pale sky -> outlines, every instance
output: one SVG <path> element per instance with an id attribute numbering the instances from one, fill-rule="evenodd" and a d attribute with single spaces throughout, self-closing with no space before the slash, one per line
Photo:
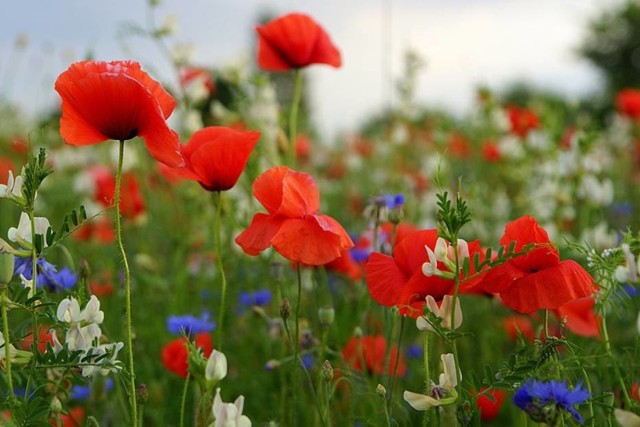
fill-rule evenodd
<path id="1" fill-rule="evenodd" d="M 618 0 L 228 0 L 164 0 L 157 10 L 157 21 L 162 22 L 167 15 L 176 16 L 180 31 L 171 40 L 194 43 L 196 47 L 194 62 L 200 65 L 218 67 L 253 55 L 254 23 L 260 11 L 267 10 L 276 15 L 297 11 L 310 14 L 324 27 L 341 51 L 344 65 L 339 69 L 322 66 L 310 67 L 314 80 L 312 95 L 316 122 L 325 138 L 355 128 L 361 121 L 382 108 L 390 96 L 389 75 L 397 77 L 402 69 L 402 58 L 407 47 L 416 50 L 427 63 L 418 80 L 416 101 L 460 113 L 467 111 L 473 103 L 474 89 L 480 83 L 496 88 L 518 79 L 530 81 L 543 88 L 555 89 L 571 98 L 595 90 L 599 82 L 597 72 L 573 53 L 584 35 L 586 21 L 600 10 L 618 4 Z M 145 0 L 20 0 L 4 2 L 0 9 L 0 97 L 14 101 L 27 111 L 42 111 L 57 102 L 53 81 L 72 62 L 91 52 L 97 60 L 135 59 L 152 68 L 154 77 L 169 81 L 173 77 L 168 64 L 154 45 L 135 37 L 127 37 L 125 49 L 120 37 L 125 21 L 145 26 L 148 18 Z M 18 54 L 14 48 L 16 38 L 21 35 L 28 37 L 28 47 Z"/>

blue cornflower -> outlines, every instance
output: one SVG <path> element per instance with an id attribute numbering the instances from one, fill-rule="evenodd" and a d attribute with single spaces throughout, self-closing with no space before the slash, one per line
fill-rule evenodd
<path id="1" fill-rule="evenodd" d="M 264 289 L 253 292 L 241 292 L 239 295 L 240 304 L 246 307 L 261 306 L 267 305 L 271 302 L 272 298 L 271 291 L 267 289 Z"/>
<path id="2" fill-rule="evenodd" d="M 167 319 L 167 328 L 170 333 L 179 334 L 183 332 L 188 335 L 196 334 L 206 332 L 211 332 L 216 326 L 215 322 L 209 320 L 210 316 L 209 312 L 205 312 L 198 318 L 190 314 L 179 316 L 169 316 Z"/>
<path id="3" fill-rule="evenodd" d="M 350 250 L 350 254 L 352 258 L 355 262 L 360 263 L 365 262 L 369 257 L 372 251 L 371 248 L 361 248 L 355 247 L 351 249 Z"/>
<path id="4" fill-rule="evenodd" d="M 397 194 L 395 195 L 391 194 L 387 194 L 383 196 L 385 204 L 388 209 L 394 209 L 403 207 L 405 202 L 405 198 L 403 194 Z"/>
<path id="5" fill-rule="evenodd" d="M 48 262 L 44 257 L 39 257 L 36 263 L 37 274 L 36 281 L 36 287 L 46 287 L 49 291 L 53 291 L 69 289 L 76 285 L 78 277 L 73 271 L 66 267 L 59 271 L 56 266 Z M 23 275 L 28 280 L 32 279 L 32 257 L 16 257 L 14 265 L 14 276 Z"/>
<path id="6" fill-rule="evenodd" d="M 561 382 L 553 380 L 546 382 L 530 380 L 516 391 L 513 400 L 515 404 L 529 414 L 532 420 L 539 422 L 553 423 L 558 416 L 557 409 L 563 409 L 570 413 L 579 423 L 584 422 L 583 418 L 574 406 L 583 403 L 590 398 L 590 393 L 580 382 L 574 389 L 569 389 L 565 381 Z"/>

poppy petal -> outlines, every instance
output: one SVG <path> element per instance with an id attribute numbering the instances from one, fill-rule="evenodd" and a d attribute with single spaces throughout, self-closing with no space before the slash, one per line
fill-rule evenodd
<path id="1" fill-rule="evenodd" d="M 311 216 L 318 224 L 324 231 L 327 231 L 332 233 L 339 237 L 340 244 L 342 249 L 340 250 L 345 250 L 354 247 L 354 243 L 349 235 L 339 222 L 333 218 L 327 215 L 317 214 Z"/>
<path id="2" fill-rule="evenodd" d="M 278 252 L 287 259 L 295 262 L 299 262 L 308 265 L 323 265 L 334 260 L 340 256 L 341 246 L 341 238 L 334 233 L 323 230 L 311 216 L 305 219 L 288 219 L 283 222 L 281 227 L 273 238 L 271 243 Z"/>
<path id="3" fill-rule="evenodd" d="M 414 318 L 422 314 L 422 308 L 425 303 L 425 299 L 427 295 L 431 295 L 437 301 L 441 300 L 444 296 L 453 292 L 454 285 L 454 281 L 450 279 L 446 279 L 434 276 L 428 277 L 423 274 L 421 270 L 416 270 L 406 283 L 399 298 L 398 304 L 404 308 L 404 314 L 407 314 Z"/>
<path id="4" fill-rule="evenodd" d="M 374 251 L 370 256 L 365 266 L 365 276 L 370 295 L 375 301 L 384 306 L 393 306 L 397 304 L 404 284 L 408 279 L 392 257 Z"/>
<path id="5" fill-rule="evenodd" d="M 599 328 L 600 318 L 596 313 L 594 309 L 595 305 L 595 299 L 591 296 L 587 297 L 581 298 L 570 301 L 556 309 L 556 314 L 558 318 L 565 321 L 567 329 L 578 335 L 588 337 L 593 337 L 600 338 Z"/>
<path id="6" fill-rule="evenodd" d="M 500 295 L 506 306 L 523 313 L 530 313 L 540 309 L 556 309 L 570 301 L 588 296 L 594 293 L 596 289 L 592 278 L 577 262 L 570 260 L 565 260 L 556 266 L 544 269 L 527 275 L 513 282 L 509 288 Z"/>
<path id="7" fill-rule="evenodd" d="M 526 276 L 527 272 L 520 270 L 513 262 L 509 261 L 501 265 L 492 268 L 487 271 L 481 281 L 477 286 L 487 293 L 500 293 L 505 291 L 516 280 Z"/>
<path id="8" fill-rule="evenodd" d="M 269 215 L 262 213 L 258 213 L 254 215 L 251 223 L 241 234 L 236 237 L 235 242 L 242 248 L 244 252 L 250 255 L 257 255 L 271 245 L 271 241 L 278 231 L 282 224 L 282 220 L 278 220 Z"/>
<path id="9" fill-rule="evenodd" d="M 252 186 L 253 193 L 256 198 L 267 210 L 271 214 L 275 214 L 278 210 L 282 202 L 282 193 L 283 181 L 290 169 L 285 166 L 277 166 L 266 171 L 256 178 Z"/>
<path id="10" fill-rule="evenodd" d="M 236 183 L 245 167 L 250 155 L 260 136 L 260 132 L 249 131 L 245 132 L 227 129 L 222 135 L 214 129 L 215 134 L 212 139 L 199 145 L 197 149 L 190 156 L 189 161 L 191 168 L 199 177 L 198 181 L 209 191 L 225 191 L 233 187 Z M 199 138 L 205 138 L 209 136 L 208 128 L 196 132 Z"/>
<path id="11" fill-rule="evenodd" d="M 402 270 L 407 276 L 411 276 L 416 270 L 421 270 L 423 263 L 428 261 L 428 257 L 425 248 L 427 246 L 432 249 L 434 248 L 438 237 L 436 229 L 421 230 L 411 234 L 402 239 L 395 247 L 393 251 L 394 258 Z"/>
<path id="12" fill-rule="evenodd" d="M 311 215 L 315 213 L 319 210 L 320 198 L 318 187 L 311 175 L 293 170 L 289 170 L 282 180 L 282 201 L 277 213 L 289 218 L 301 218 L 307 215 Z"/>
<path id="13" fill-rule="evenodd" d="M 534 248 L 524 255 L 513 258 L 513 261 L 518 268 L 527 271 L 536 271 L 548 267 L 553 266 L 559 263 L 559 255 L 557 250 L 550 242 L 547 232 L 539 226 L 536 220 L 532 217 L 527 215 L 519 218 L 507 224 L 503 235 L 500 240 L 500 244 L 506 247 L 512 242 L 516 242 L 515 247 L 516 252 L 522 251 L 524 247 L 530 244 L 535 245 Z"/>

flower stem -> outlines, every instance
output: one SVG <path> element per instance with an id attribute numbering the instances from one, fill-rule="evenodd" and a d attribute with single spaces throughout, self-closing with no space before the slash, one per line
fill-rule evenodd
<path id="1" fill-rule="evenodd" d="M 7 308 L 7 285 L 3 285 L 1 297 L 2 299 L 1 304 L 3 328 L 4 344 L 5 361 L 8 390 L 8 398 L 9 402 L 13 402 L 15 400 L 15 396 L 12 379 L 11 368 L 10 341 Z"/>
<path id="2" fill-rule="evenodd" d="M 296 144 L 297 134 L 298 116 L 299 106 L 302 94 L 303 78 L 301 70 L 297 69 L 294 72 L 294 89 L 292 102 L 290 111 L 289 124 L 289 164 L 291 168 L 295 168 L 296 156 Z"/>
<path id="3" fill-rule="evenodd" d="M 393 396 L 397 375 L 397 371 L 399 364 L 401 352 L 402 338 L 404 330 L 405 320 L 405 316 L 401 316 L 400 324 L 400 328 L 397 340 L 397 352 L 396 357 L 394 362 L 393 370 L 389 379 L 388 396 L 387 402 L 389 415 L 392 416 L 392 404 Z M 390 341 L 387 346 L 392 347 Z M 390 360 L 389 363 L 390 366 Z"/>
<path id="4" fill-rule="evenodd" d="M 222 249 L 221 236 L 222 230 L 221 226 L 222 208 L 222 193 L 218 191 L 214 193 L 214 200 L 216 204 L 215 237 L 216 241 L 216 256 L 219 272 L 221 279 L 221 296 L 217 328 L 217 333 L 216 348 L 220 351 L 222 351 L 223 335 L 223 326 L 225 311 L 227 285 L 222 258 Z"/>
<path id="5" fill-rule="evenodd" d="M 186 403 L 187 398 L 190 375 L 188 374 L 186 378 L 183 390 L 182 398 L 181 402 L 180 419 L 180 427 L 184 427 L 184 422 Z"/>
<path id="6" fill-rule="evenodd" d="M 622 392 L 625 403 L 626 408 L 630 408 L 633 407 L 630 396 L 625 383 L 620 372 L 617 362 L 613 354 L 612 350 L 606 322 L 606 316 L 603 315 L 601 323 L 603 342 L 605 349 L 606 353 L 610 359 L 614 370 L 615 375 L 618 380 L 620 388 Z"/>
<path id="7" fill-rule="evenodd" d="M 293 405 L 294 417 L 293 421 L 295 421 L 296 410 L 299 388 L 299 374 L 300 368 L 297 363 L 299 358 L 299 323 L 301 300 L 302 287 L 301 266 L 298 262 L 296 267 L 297 277 L 297 293 L 295 313 L 294 333 L 292 343 L 294 355 L 293 376 Z"/>
<path id="8" fill-rule="evenodd" d="M 114 199 L 115 197 L 115 213 L 114 211 L 117 243 L 121 254 L 125 273 L 125 305 L 126 327 L 126 334 L 128 353 L 128 367 L 130 379 L 129 388 L 129 397 L 131 413 L 131 422 L 134 427 L 138 424 L 134 365 L 133 351 L 131 298 L 130 279 L 130 271 L 127 257 L 122 238 L 121 220 L 120 209 L 120 193 L 122 174 L 125 141 L 121 139 L 119 146 L 119 154 Z"/>
<path id="9" fill-rule="evenodd" d="M 424 335 L 424 342 L 423 359 L 425 375 L 425 394 L 430 396 L 430 381 L 429 346 L 429 332 L 425 330 Z M 429 420 L 431 411 L 427 410 L 428 411 L 424 411 L 423 422 L 423 426 L 426 427 L 429 425 Z"/>

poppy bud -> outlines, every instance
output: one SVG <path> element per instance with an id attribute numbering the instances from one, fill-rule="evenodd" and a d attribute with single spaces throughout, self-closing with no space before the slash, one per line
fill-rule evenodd
<path id="1" fill-rule="evenodd" d="M 60 400 L 57 396 L 54 396 L 50 404 L 50 409 L 52 414 L 60 414 L 62 411 L 62 404 Z"/>
<path id="2" fill-rule="evenodd" d="M 386 398 L 386 389 L 382 384 L 378 384 L 376 390 L 377 395 L 382 398 Z"/>
<path id="3" fill-rule="evenodd" d="M 333 322 L 335 318 L 335 311 L 333 307 L 321 307 L 318 311 L 318 316 L 320 323 L 323 327 L 327 327 L 331 325 Z"/>
<path id="4" fill-rule="evenodd" d="M 138 403 L 138 404 L 143 405 L 147 403 L 149 397 L 149 393 L 147 388 L 145 384 L 143 383 L 137 388 L 136 393 L 136 399 Z"/>
<path id="5" fill-rule="evenodd" d="M 331 382 L 333 378 L 334 372 L 331 363 L 327 360 L 325 360 L 322 367 L 322 371 L 321 373 L 323 380 L 327 382 Z"/>
<path id="6" fill-rule="evenodd" d="M 282 319 L 286 321 L 290 316 L 291 312 L 291 307 L 289 302 L 287 298 L 283 298 L 282 301 L 280 308 L 280 315 Z"/>
<path id="7" fill-rule="evenodd" d="M 10 253 L 6 252 L 0 252 L 0 286 L 6 285 L 10 282 L 13 275 L 14 269 L 14 255 Z"/>

